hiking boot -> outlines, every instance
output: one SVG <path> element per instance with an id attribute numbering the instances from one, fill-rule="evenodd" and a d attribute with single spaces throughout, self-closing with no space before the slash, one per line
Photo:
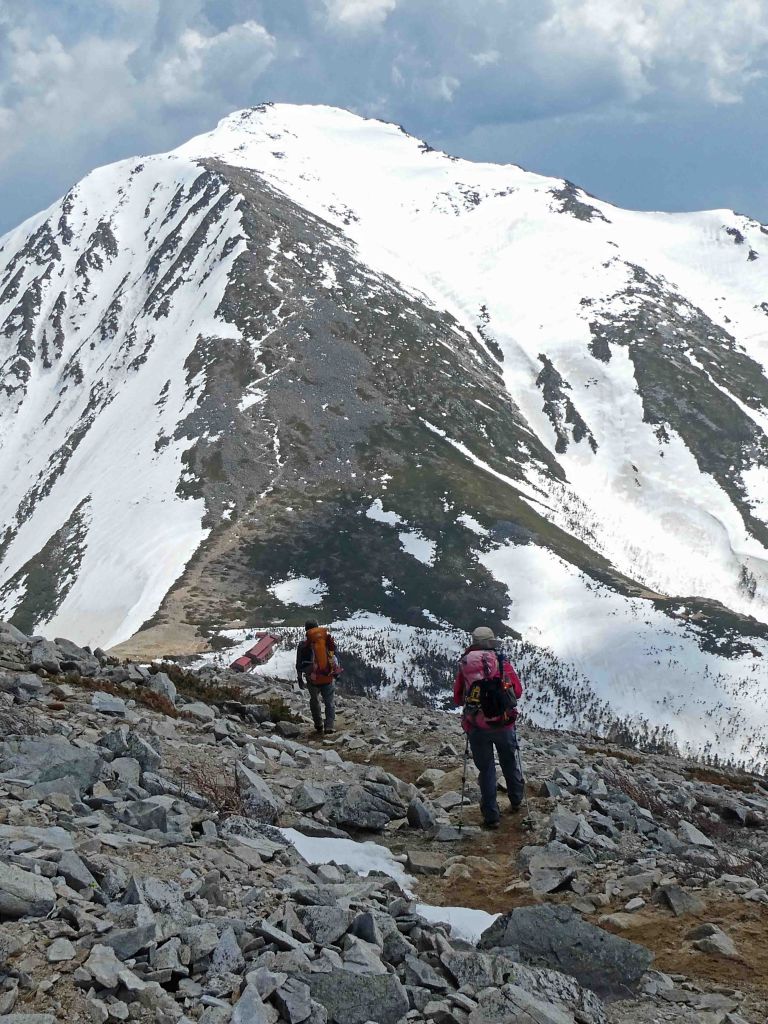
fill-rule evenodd
<path id="1" fill-rule="evenodd" d="M 483 822 L 483 828 L 491 830 L 495 830 L 499 828 L 499 819 L 490 819 Z"/>
<path id="2" fill-rule="evenodd" d="M 327 734 L 331 734 L 335 733 L 336 730 L 335 730 L 334 726 L 330 726 L 326 725 L 324 729 L 324 733 Z"/>
<path id="3" fill-rule="evenodd" d="M 510 802 L 510 806 L 509 811 L 512 815 L 519 813 L 523 802 L 514 803 Z"/>
<path id="4" fill-rule="evenodd" d="M 322 726 L 322 725 L 315 725 L 314 730 L 315 734 L 323 735 L 324 730 Z"/>

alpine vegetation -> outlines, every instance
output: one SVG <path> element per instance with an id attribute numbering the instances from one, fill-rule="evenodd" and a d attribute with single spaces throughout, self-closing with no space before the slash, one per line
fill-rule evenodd
<path id="1" fill-rule="evenodd" d="M 573 184 L 506 165 L 476 164 L 437 152 L 396 126 L 327 107 L 269 105 L 237 112 L 175 151 L 94 170 L 55 205 L 0 239 L 0 614 L 23 632 L 154 654 L 204 654 L 213 635 L 235 647 L 256 627 L 294 629 L 314 615 L 366 669 L 368 683 L 393 694 L 445 692 L 446 668 L 462 650 L 464 633 L 482 621 L 506 641 L 523 677 L 532 720 L 758 765 L 765 763 L 768 716 L 768 228 L 728 210 L 676 215 L 624 211 L 587 195 Z"/>

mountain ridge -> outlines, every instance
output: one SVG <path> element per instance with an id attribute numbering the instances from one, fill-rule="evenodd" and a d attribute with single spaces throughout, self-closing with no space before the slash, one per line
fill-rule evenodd
<path id="1" fill-rule="evenodd" d="M 480 620 L 543 651 L 615 712 L 673 730 L 683 745 L 724 744 L 729 756 L 762 757 L 752 732 L 768 719 L 768 689 L 762 659 L 768 651 L 768 410 L 765 227 L 732 213 L 658 215 L 623 212 L 566 183 L 506 165 L 475 164 L 442 155 L 393 126 L 330 108 L 275 105 L 240 112 L 171 153 L 94 171 L 53 208 L 0 239 L 0 508 L 7 526 L 0 540 L 0 612 L 25 629 L 110 644 L 177 627 L 189 643 L 228 627 L 297 625 L 309 609 L 335 625 L 374 670 L 404 673 L 376 652 L 383 636 L 433 635 L 443 654 L 413 677 L 423 687 L 460 644 L 460 632 Z M 543 694 L 556 678 L 531 666 L 533 684 Z M 366 614 L 371 641 L 353 640 Z"/>

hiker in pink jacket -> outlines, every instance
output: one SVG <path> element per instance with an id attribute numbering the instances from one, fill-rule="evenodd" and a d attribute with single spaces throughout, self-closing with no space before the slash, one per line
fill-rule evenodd
<path id="1" fill-rule="evenodd" d="M 463 707 L 462 726 L 467 734 L 481 789 L 481 810 L 485 827 L 498 828 L 500 813 L 497 800 L 497 778 L 494 751 L 498 754 L 499 763 L 506 783 L 512 814 L 519 810 L 524 794 L 524 782 L 517 753 L 518 748 L 515 724 L 518 714 L 516 704 L 522 693 L 522 684 L 513 666 L 498 647 L 493 631 L 488 627 L 479 627 L 472 633 L 472 643 L 462 656 L 454 683 L 454 704 Z"/>

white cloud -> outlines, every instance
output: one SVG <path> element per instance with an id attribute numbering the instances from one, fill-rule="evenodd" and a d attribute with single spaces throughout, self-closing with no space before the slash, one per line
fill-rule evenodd
<path id="1" fill-rule="evenodd" d="M 500 58 L 500 54 L 498 50 L 492 49 L 481 52 L 471 54 L 471 60 L 480 67 L 484 67 L 497 64 Z"/>
<path id="2" fill-rule="evenodd" d="M 7 226 L 50 201 L 95 164 L 143 152 L 171 148 L 233 110 L 266 100 L 331 103 L 401 123 L 437 143 L 464 138 L 484 127 L 548 123 L 554 136 L 563 124 L 595 116 L 656 117 L 665 111 L 705 110 L 747 98 L 756 105 L 755 125 L 764 117 L 759 79 L 768 68 L 768 0 L 533 0 L 314 0 L 100 0 L 99 4 L 64 4 L 59 0 L 6 4 L 0 0 L 0 219 Z"/>
<path id="3" fill-rule="evenodd" d="M 352 28 L 373 27 L 382 25 L 390 13 L 395 10 L 398 0 L 324 0 L 330 21 Z"/>
<path id="4" fill-rule="evenodd" d="M 552 14 L 535 31 L 540 52 L 552 59 L 563 61 L 574 75 L 601 67 L 614 75 L 626 98 L 634 102 L 656 92 L 678 95 L 697 95 L 716 103 L 739 101 L 750 82 L 764 73 L 768 42 L 768 3 L 764 0 L 672 0 L 650 4 L 645 0 L 553 0 Z"/>

